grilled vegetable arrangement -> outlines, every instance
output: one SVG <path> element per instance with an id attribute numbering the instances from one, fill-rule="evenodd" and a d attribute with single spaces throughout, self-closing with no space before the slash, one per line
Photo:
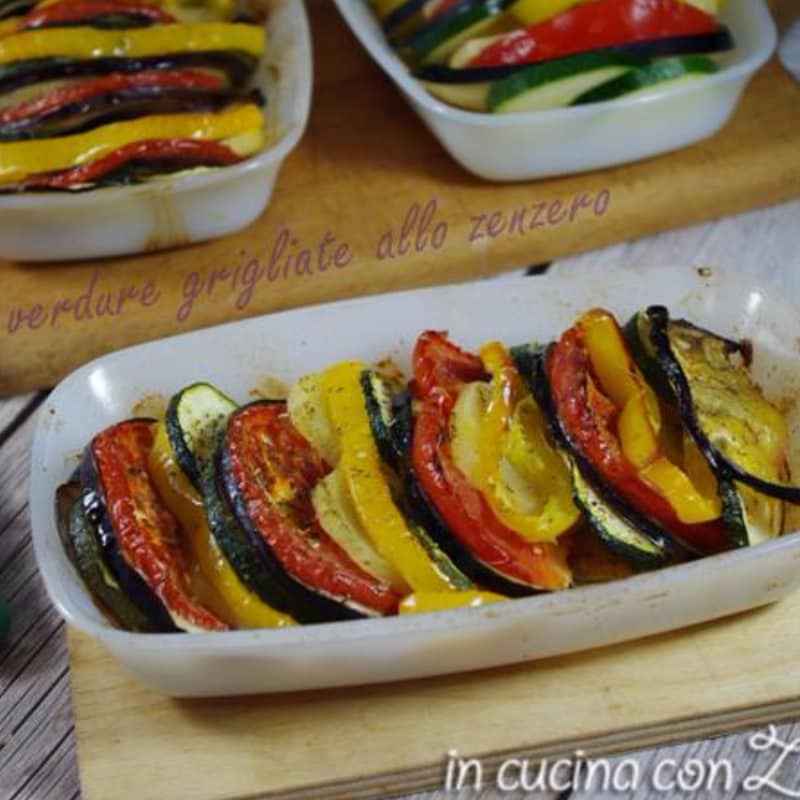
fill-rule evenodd
<path id="1" fill-rule="evenodd" d="M 234 164 L 264 149 L 268 137 L 261 108 L 266 99 L 248 87 L 265 47 L 264 14 L 232 0 L 208 0 L 200 3 L 176 0 L 43 0 L 37 3 L 0 2 L 0 192 L 75 191 L 138 183 L 169 173 Z"/>
<path id="2" fill-rule="evenodd" d="M 59 488 L 55 505 L 65 551 L 100 608 L 119 626 L 141 632 L 200 631 L 271 627 L 475 606 L 591 582 L 606 581 L 765 541 L 783 533 L 784 503 L 800 504 L 800 488 L 789 483 L 787 423 L 750 376 L 751 348 L 670 316 L 666 308 L 655 306 L 638 313 L 623 328 L 610 312 L 597 308 L 582 315 L 557 341 L 508 347 L 494 340 L 471 354 L 438 331 L 423 332 L 413 350 L 412 379 L 407 383 L 394 366 L 344 362 L 298 380 L 285 398 L 257 400 L 241 407 L 210 384 L 195 384 L 174 395 L 161 419 L 130 419 L 101 432 L 89 444 L 72 481 Z"/>
<path id="3" fill-rule="evenodd" d="M 687 81 L 719 70 L 712 54 L 733 48 L 734 42 L 729 30 L 717 20 L 717 0 L 370 0 L 390 43 L 429 92 L 446 103 L 469 110 L 496 113 L 512 113 L 591 103 L 648 92 L 668 82 Z"/>

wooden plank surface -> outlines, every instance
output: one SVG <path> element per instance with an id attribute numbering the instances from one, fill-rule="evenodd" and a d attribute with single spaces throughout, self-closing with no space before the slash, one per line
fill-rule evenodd
<path id="1" fill-rule="evenodd" d="M 775 61 L 757 76 L 730 125 L 715 138 L 674 154 L 615 169 L 535 183 L 497 186 L 471 177 L 447 157 L 382 74 L 350 36 L 328 0 L 310 0 L 316 51 L 316 86 L 310 130 L 282 173 L 271 210 L 247 230 L 224 240 L 165 253 L 82 264 L 25 266 L 0 262 L 0 395 L 51 385 L 71 369 L 97 355 L 125 345 L 234 318 L 343 297 L 479 277 L 784 200 L 800 193 L 800 88 Z M 486 233 L 489 218 L 496 213 L 507 230 L 492 240 Z M 394 258 L 379 259 L 377 251 L 386 234 L 393 235 Z M 437 250 L 434 233 L 437 224 L 447 224 L 446 244 Z M 401 243 L 404 221 L 416 206 L 417 223 Z M 425 208 L 436 206 L 430 226 L 417 236 Z M 297 267 L 297 254 L 307 248 L 313 256 L 308 267 Z M 519 210 L 525 210 L 525 232 L 511 224 Z M 478 218 L 483 218 L 483 237 L 471 242 Z M 777 0 L 774 6 L 783 13 L 790 3 Z M 331 260 L 341 246 L 339 268 Z M 120 292 L 128 298 L 116 314 L 119 303 Z M 317 261 L 325 241 L 323 264 Z"/>

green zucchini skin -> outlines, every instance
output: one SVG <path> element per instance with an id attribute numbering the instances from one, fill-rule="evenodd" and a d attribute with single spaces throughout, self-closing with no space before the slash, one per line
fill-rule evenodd
<path id="1" fill-rule="evenodd" d="M 691 387 L 685 374 L 673 352 L 669 337 L 670 314 L 664 306 L 651 306 L 646 312 L 651 324 L 650 337 L 659 365 L 675 396 L 681 417 L 688 431 L 706 457 L 719 478 L 738 481 L 768 496 L 794 504 L 800 504 L 800 487 L 767 481 L 745 470 L 725 455 L 710 439 L 701 426 L 694 407 Z M 696 330 L 723 341 L 730 350 L 748 356 L 747 348 L 740 343 L 725 339 L 695 326 L 690 326 Z"/>
<path id="2" fill-rule="evenodd" d="M 104 559 L 96 529 L 88 520 L 83 507 L 81 486 L 77 483 L 67 483 L 58 488 L 56 495 L 56 513 L 59 535 L 69 559 L 94 598 L 116 623 L 125 629 L 135 632 L 152 632 L 156 630 L 151 622 L 121 589 Z"/>
<path id="3" fill-rule="evenodd" d="M 407 389 L 398 389 L 373 370 L 364 370 L 361 377 L 361 383 L 371 430 L 382 459 L 401 479 L 398 483 L 403 484 L 403 476 L 407 476 L 409 469 L 408 460 L 413 434 L 413 416 L 411 396 Z M 473 582 L 457 567 L 431 534 L 426 524 L 427 514 L 419 514 L 419 505 L 409 501 L 408 491 L 401 490 L 395 499 L 413 534 L 440 571 L 455 589 L 468 590 L 474 588 Z"/>
<path id="4" fill-rule="evenodd" d="M 80 479 L 82 491 L 81 503 L 88 524 L 97 531 L 97 538 L 103 562 L 108 566 L 110 574 L 125 595 L 148 621 L 154 631 L 162 633 L 179 632 L 165 606 L 136 571 L 128 564 L 121 551 L 103 494 L 102 488 L 90 444 L 85 453 L 80 467 Z"/>
<path id="5" fill-rule="evenodd" d="M 402 455 L 402 450 L 397 444 L 394 426 L 393 403 L 395 392 L 389 382 L 372 369 L 365 369 L 361 374 L 360 382 L 365 401 L 365 405 L 372 433 L 382 459 L 388 464 L 394 467 L 398 465 Z"/>
<path id="6" fill-rule="evenodd" d="M 640 311 L 633 315 L 623 327 L 623 335 L 635 362 L 648 383 L 662 400 L 671 406 L 677 406 L 677 399 L 661 367 L 650 338 L 651 324 L 646 312 Z"/>
<path id="7" fill-rule="evenodd" d="M 407 41 L 395 42 L 398 47 L 408 49 L 416 63 L 424 63 L 429 60 L 432 54 L 449 40 L 462 34 L 474 26 L 504 12 L 516 0 L 461 0 L 463 1 L 434 19 L 414 34 Z"/>
<path id="8" fill-rule="evenodd" d="M 202 473 L 204 463 L 212 458 L 221 432 L 225 427 L 230 414 L 236 410 L 237 404 L 210 383 L 199 382 L 185 388 L 171 398 L 166 413 L 165 422 L 169 441 L 179 465 L 195 488 L 202 492 L 204 483 Z"/>
<path id="9" fill-rule="evenodd" d="M 218 481 L 218 468 L 215 458 L 203 464 L 201 475 L 202 495 L 209 528 L 217 545 L 242 582 L 262 600 L 283 613 L 295 613 L 295 605 L 276 576 L 276 571 L 265 562 L 260 551 L 239 524 L 229 506 L 225 494 Z M 297 618 L 302 623 L 308 620 Z"/>
<path id="10" fill-rule="evenodd" d="M 634 69 L 612 80 L 595 87 L 577 97 L 572 105 L 579 105 L 618 99 L 642 90 L 685 77 L 708 75 L 719 71 L 717 64 L 706 56 L 691 55 L 680 57 L 660 60 Z"/>
<path id="11" fill-rule="evenodd" d="M 570 462 L 573 486 L 573 498 L 576 505 L 583 514 L 587 522 L 608 549 L 622 557 L 637 570 L 649 570 L 664 566 L 669 560 L 668 552 L 614 511 L 590 485 L 585 479 L 569 456 L 564 456 Z"/>
<path id="12" fill-rule="evenodd" d="M 593 88 L 599 83 L 606 82 L 601 73 L 611 70 L 632 70 L 646 63 L 647 59 L 611 49 L 587 52 L 525 66 L 510 76 L 495 83 L 491 88 L 487 96 L 487 105 L 489 110 L 496 113 L 502 112 L 506 106 L 524 96 L 556 86 L 562 81 L 572 80 L 585 83 L 583 89 L 577 88 L 566 103 L 572 102 L 587 91 L 587 87 Z"/>
<path id="13" fill-rule="evenodd" d="M 606 512 L 619 520 L 619 525 L 638 532 L 652 543 L 654 550 L 652 555 L 644 552 L 645 547 L 637 560 L 631 559 L 631 563 L 640 567 L 644 562 L 656 559 L 655 551 L 661 551 L 661 563 L 686 560 L 700 555 L 688 544 L 678 539 L 619 497 L 615 490 L 605 482 L 592 465 L 570 439 L 560 422 L 553 403 L 545 368 L 545 363 L 549 347 L 523 346 L 512 348 L 511 355 L 519 371 L 545 416 L 551 436 L 558 447 L 567 454 L 584 483 L 601 502 Z M 590 520 L 596 531 L 601 520 Z M 608 531 L 608 523 L 603 523 L 603 530 Z M 619 553 L 625 556 L 621 542 Z M 632 557 L 632 553 L 628 549 L 628 555 Z"/>

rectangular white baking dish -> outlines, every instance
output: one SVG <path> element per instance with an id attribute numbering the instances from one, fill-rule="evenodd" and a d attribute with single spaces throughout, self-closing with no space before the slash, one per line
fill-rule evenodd
<path id="1" fill-rule="evenodd" d="M 604 585 L 501 603 L 487 608 L 274 630 L 200 634 L 135 635 L 112 628 L 96 609 L 62 551 L 54 523 L 53 492 L 70 474 L 81 450 L 99 430 L 131 415 L 133 405 L 149 394 L 169 395 L 190 382 L 209 379 L 242 401 L 267 374 L 287 383 L 306 373 L 345 358 L 379 359 L 391 354 L 406 369 L 415 337 L 426 328 L 446 329 L 468 348 L 498 336 L 509 344 L 548 339 L 567 327 L 577 314 L 595 305 L 607 306 L 624 318 L 645 304 L 658 302 L 725 335 L 751 338 L 755 346 L 755 375 L 771 398 L 780 399 L 790 418 L 792 473 L 800 476 L 800 314 L 779 295 L 734 274 L 699 272 L 691 267 L 608 271 L 588 277 L 580 272 L 492 283 L 480 283 L 379 296 L 275 314 L 143 345 L 102 358 L 73 373 L 52 393 L 41 412 L 33 446 L 30 502 L 36 558 L 49 594 L 66 621 L 105 644 L 139 679 L 160 692 L 178 696 L 233 695 L 381 682 L 483 668 L 601 646 L 709 620 L 775 601 L 800 584 L 800 536 L 795 534 L 755 547 Z M 800 528 L 793 518 L 789 530 Z"/>
<path id="2" fill-rule="evenodd" d="M 729 120 L 750 78 L 769 58 L 777 46 L 777 29 L 764 0 L 728 0 L 720 18 L 730 27 L 738 45 L 734 51 L 721 55 L 721 72 L 686 83 L 667 86 L 647 96 L 579 107 L 505 115 L 483 114 L 457 109 L 434 98 L 413 76 L 391 48 L 366 0 L 333 0 L 360 43 L 389 76 L 450 155 L 466 169 L 480 177 L 495 181 L 527 180 L 576 173 L 631 162 L 684 147 L 717 133 Z"/>
<path id="3" fill-rule="evenodd" d="M 99 258 L 157 250 L 213 239 L 241 229 L 259 217 L 269 203 L 282 163 L 299 141 L 305 129 L 310 111 L 312 84 L 312 55 L 310 30 L 303 0 L 266 0 L 270 11 L 268 48 L 253 83 L 269 98 L 264 112 L 268 129 L 275 132 L 275 144 L 252 158 L 231 167 L 159 178 L 138 186 L 103 189 L 75 194 L 53 192 L 0 196 L 0 258 L 33 262 Z"/>

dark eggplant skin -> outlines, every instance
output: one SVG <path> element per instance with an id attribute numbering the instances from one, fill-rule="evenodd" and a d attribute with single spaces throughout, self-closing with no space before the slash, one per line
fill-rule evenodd
<path id="1" fill-rule="evenodd" d="M 80 59 L 68 57 L 51 57 L 23 60 L 0 66 L 0 94 L 9 91 L 36 83 L 66 78 L 107 75 L 115 72 L 132 73 L 147 70 L 169 70 L 187 67 L 198 68 L 209 68 L 221 71 L 227 76 L 231 88 L 241 88 L 247 83 L 254 71 L 257 61 L 251 54 L 237 51 L 208 51 L 160 55 L 143 58 L 126 58 L 112 57 L 92 59 Z"/>
<path id="2" fill-rule="evenodd" d="M 512 357 L 522 377 L 545 417 L 552 440 L 567 452 L 585 480 L 612 511 L 660 547 L 671 560 L 683 561 L 701 554 L 689 544 L 680 540 L 623 500 L 613 488 L 607 484 L 565 431 L 558 417 L 550 390 L 545 367 L 548 354 L 553 345 L 544 348 L 535 349 L 525 346 L 512 348 Z"/>
<path id="3" fill-rule="evenodd" d="M 593 52 L 617 54 L 630 57 L 634 65 L 637 61 L 644 65 L 652 58 L 664 56 L 728 51 L 736 45 L 730 31 L 723 25 L 718 30 L 712 33 L 677 37 L 665 37 L 649 41 L 632 43 L 616 47 L 600 49 Z M 463 84 L 489 82 L 503 79 L 522 69 L 548 62 L 532 62 L 527 64 L 456 68 L 441 64 L 430 64 L 414 71 L 414 77 L 423 81 L 446 84 Z"/>
<path id="4" fill-rule="evenodd" d="M 695 412 L 690 384 L 672 350 L 668 332 L 670 321 L 669 311 L 664 306 L 650 306 L 646 312 L 651 324 L 650 337 L 659 364 L 675 395 L 680 415 L 688 431 L 715 471 L 723 480 L 738 481 L 768 496 L 793 504 L 800 504 L 800 487 L 769 482 L 741 468 L 712 443 L 702 428 Z M 744 344 L 728 340 L 723 340 L 731 352 L 741 352 L 746 360 L 751 354 Z M 706 332 L 718 339 L 723 339 L 714 333 Z"/>
<path id="5" fill-rule="evenodd" d="M 164 90 L 152 87 L 145 87 L 136 90 L 95 97 L 88 101 L 66 105 L 52 113 L 0 125 L 0 142 L 6 142 L 63 136 L 85 132 L 106 124 L 133 119 L 149 115 L 204 111 L 216 112 L 240 97 L 236 91 L 214 92 Z"/>
<path id="6" fill-rule="evenodd" d="M 162 602 L 153 592 L 142 578 L 128 563 L 122 554 L 106 504 L 90 443 L 85 452 L 80 467 L 80 478 L 83 508 L 87 519 L 96 529 L 104 559 L 114 577 L 126 595 L 149 621 L 156 632 L 165 633 L 179 632 Z"/>
<path id="7" fill-rule="evenodd" d="M 245 533 L 250 546 L 257 554 L 264 571 L 275 588 L 274 599 L 264 597 L 270 603 L 283 601 L 279 610 L 289 613 L 301 624 L 359 619 L 369 616 L 366 612 L 349 606 L 302 583 L 287 572 L 259 531 L 249 514 L 245 500 L 233 474 L 230 450 L 224 437 L 219 444 L 215 458 L 215 473 L 219 492 L 226 505 L 241 530 Z"/>

